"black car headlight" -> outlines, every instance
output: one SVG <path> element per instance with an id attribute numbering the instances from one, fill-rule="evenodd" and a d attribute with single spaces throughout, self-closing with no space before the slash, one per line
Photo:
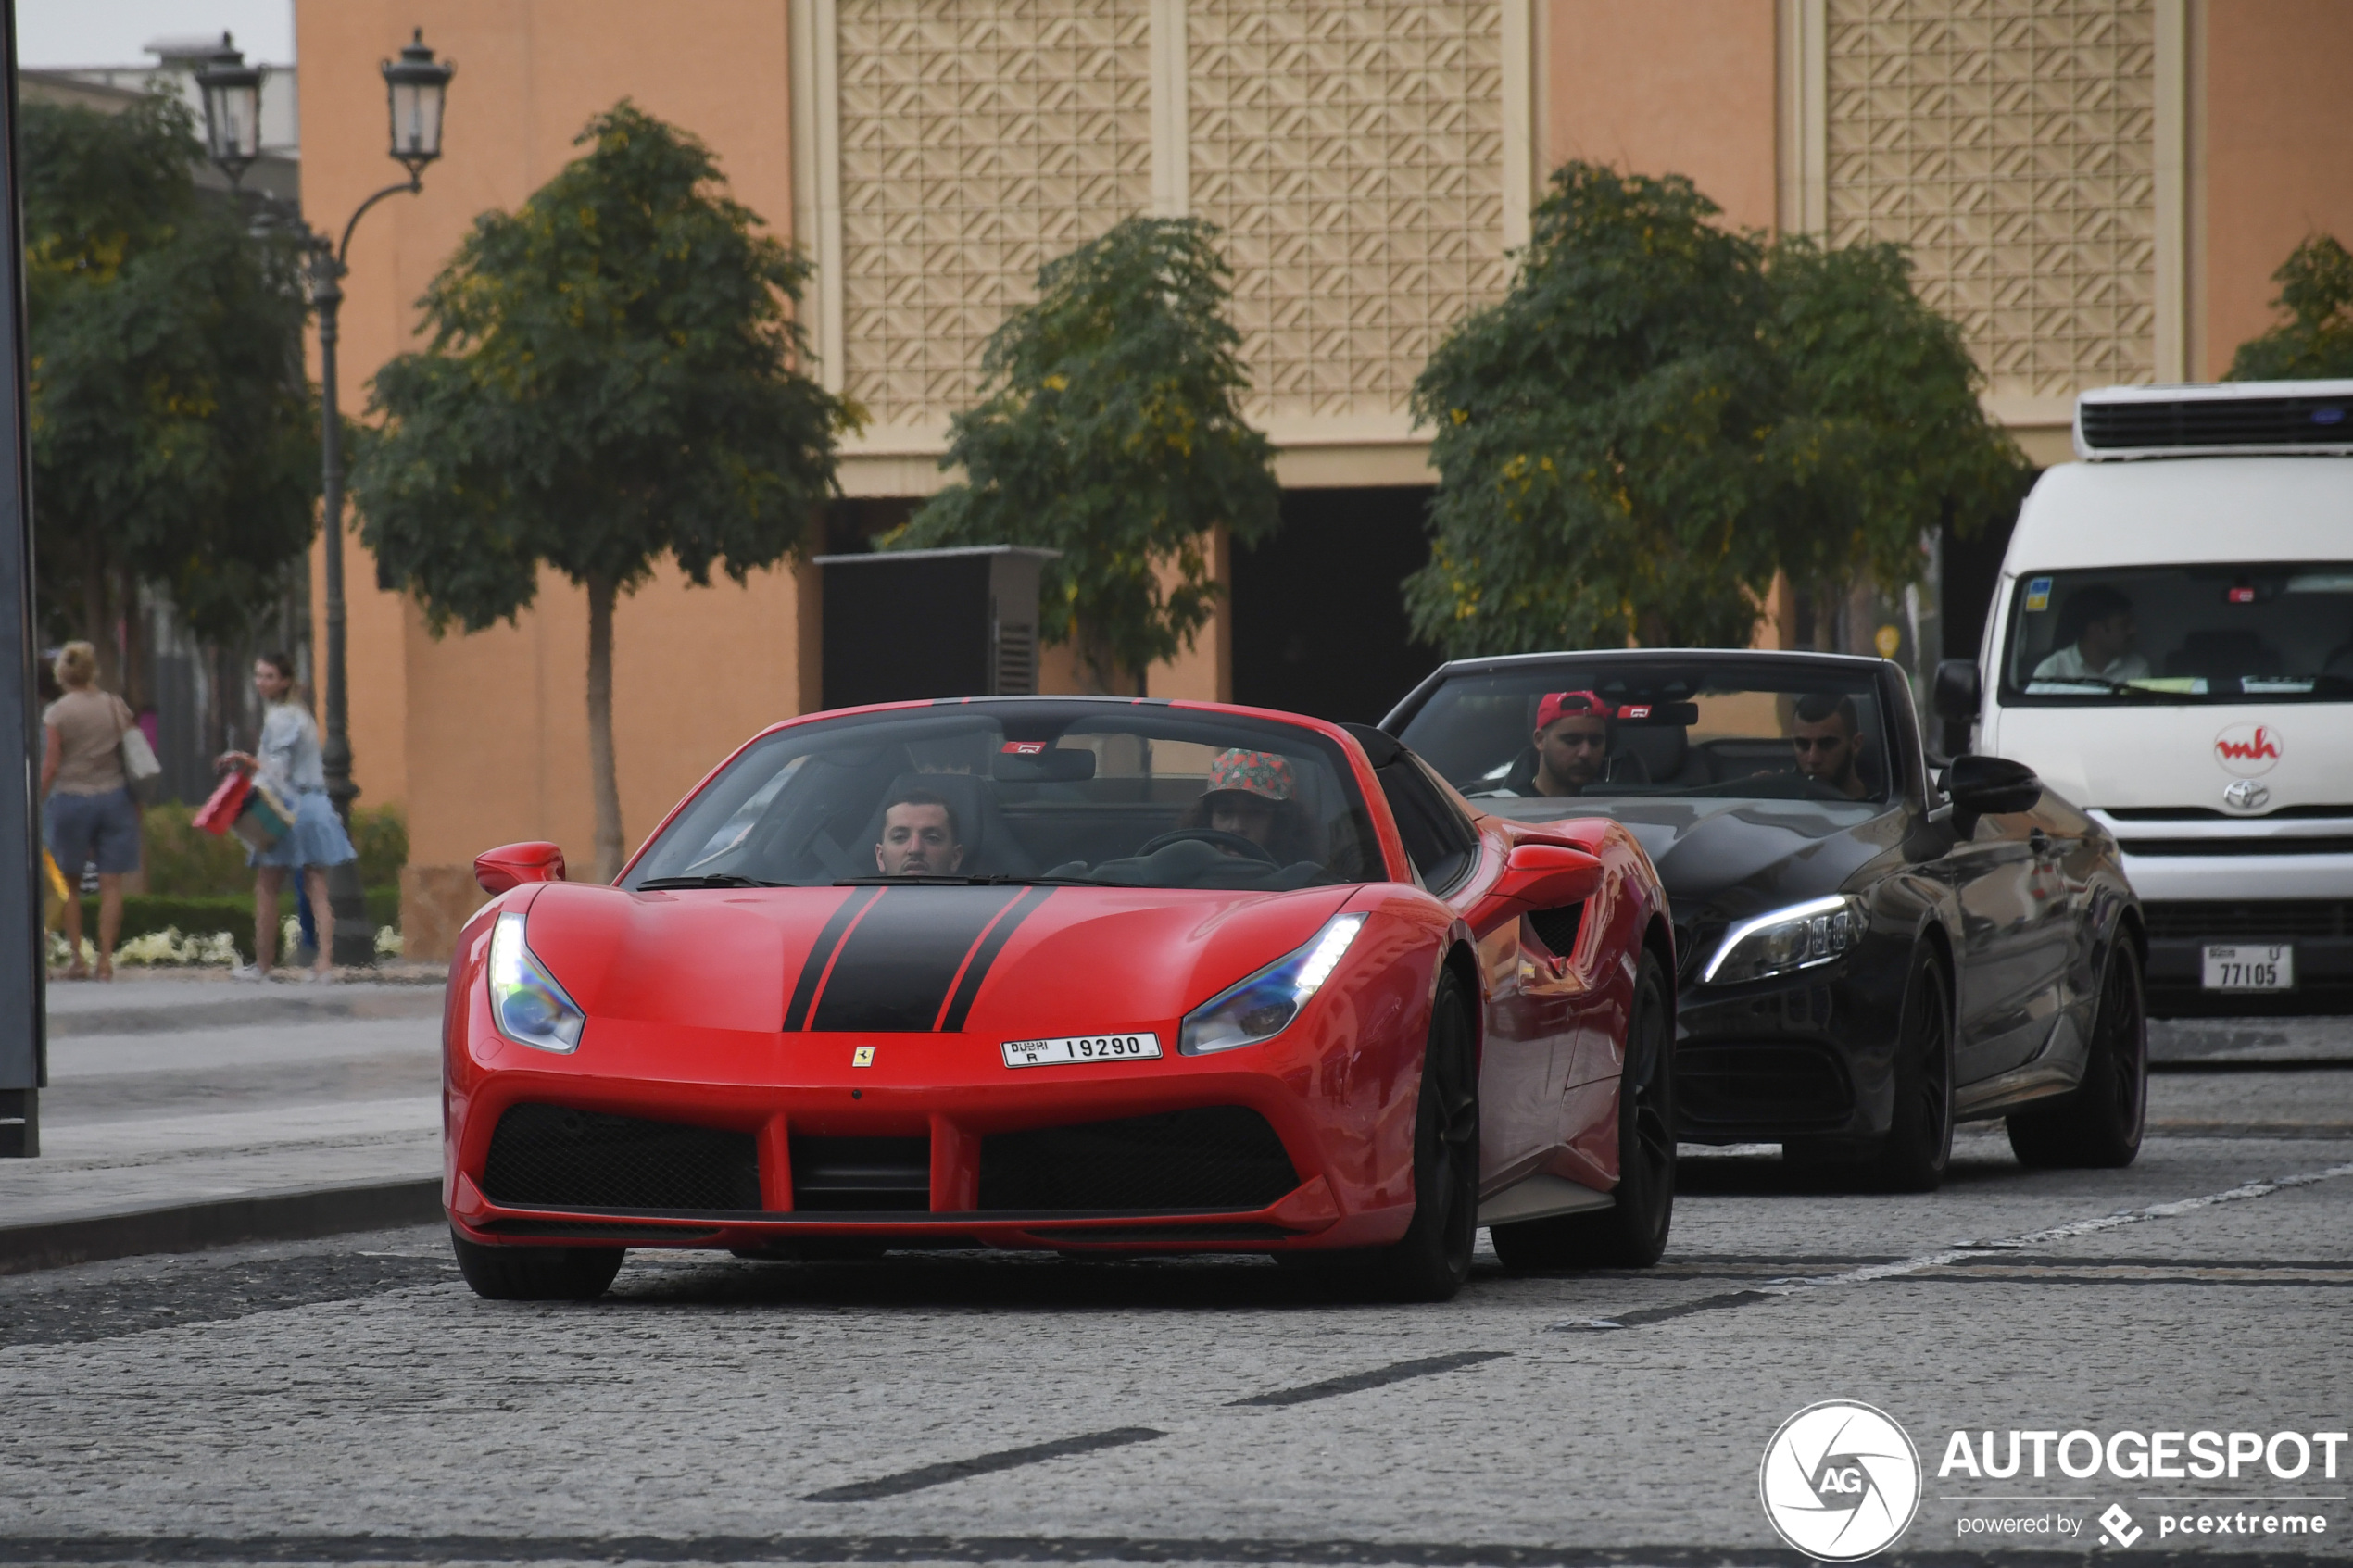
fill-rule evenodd
<path id="1" fill-rule="evenodd" d="M 1854 895 L 1832 895 L 1778 909 L 1737 923 L 1727 932 L 1702 973 L 1703 984 L 1731 984 L 1793 972 L 1832 961 L 1849 951 L 1860 939 L 1867 924 L 1864 902 Z"/>
<path id="2" fill-rule="evenodd" d="M 1367 918 L 1363 913 L 1346 913 L 1331 920 L 1312 942 L 1223 991 L 1186 1016 L 1182 1023 L 1178 1048 L 1185 1055 L 1207 1054 L 1269 1040 L 1286 1029 L 1336 968 Z"/>
<path id="3" fill-rule="evenodd" d="M 579 1045 L 585 1016 L 525 943 L 525 915 L 510 911 L 498 916 L 491 944 L 487 979 L 492 1013 L 501 1034 L 517 1044 L 556 1053 L 572 1053 Z"/>

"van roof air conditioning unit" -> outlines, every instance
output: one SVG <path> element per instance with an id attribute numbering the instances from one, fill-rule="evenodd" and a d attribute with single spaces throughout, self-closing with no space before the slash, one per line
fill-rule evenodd
<path id="1" fill-rule="evenodd" d="M 2353 380 L 2108 387 L 2082 393 L 2076 402 L 2073 439 L 2077 456 L 2089 461 L 2176 457 L 2278 455 L 2353 456 Z"/>

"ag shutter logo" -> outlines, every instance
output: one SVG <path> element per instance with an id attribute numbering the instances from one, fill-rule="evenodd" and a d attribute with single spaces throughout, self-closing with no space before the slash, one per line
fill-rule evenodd
<path id="1" fill-rule="evenodd" d="M 1825 1562 L 1846 1562 L 1867 1557 L 1891 1545 L 1910 1525 L 1920 1498 L 1921 1465 L 1916 1448 L 1901 1426 L 1877 1408 L 1853 1401 L 1831 1400 L 1809 1406 L 1786 1421 L 1769 1441 L 1759 1472 L 1760 1499 L 1769 1523 L 1785 1542 L 1801 1552 Z"/>
<path id="2" fill-rule="evenodd" d="M 2242 722 L 2228 726 L 2219 733 L 2214 743 L 2214 755 L 2219 765 L 2239 778 L 2252 778 L 2271 771 L 2281 760 L 2283 746 L 2279 733 L 2265 724 Z"/>

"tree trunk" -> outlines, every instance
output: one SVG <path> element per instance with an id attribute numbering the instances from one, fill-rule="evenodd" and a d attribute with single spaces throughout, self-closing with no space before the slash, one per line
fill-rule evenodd
<path id="1" fill-rule="evenodd" d="M 104 690 L 120 690 L 120 663 L 110 612 L 110 575 L 99 546 L 93 540 L 83 553 L 82 593 L 82 637 L 93 645 L 98 666 L 97 684 Z"/>
<path id="2" fill-rule="evenodd" d="M 617 591 L 612 581 L 592 578 L 587 583 L 589 608 L 587 671 L 587 710 L 590 759 L 595 802 L 595 878 L 601 883 L 611 883 L 623 866 L 623 836 L 612 728 L 612 627 Z"/>

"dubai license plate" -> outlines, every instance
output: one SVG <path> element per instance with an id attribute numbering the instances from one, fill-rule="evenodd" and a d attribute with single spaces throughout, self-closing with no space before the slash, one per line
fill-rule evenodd
<path id="1" fill-rule="evenodd" d="M 1001 1043 L 1005 1066 L 1011 1068 L 1157 1059 L 1163 1054 L 1155 1033 L 1140 1032 Z"/>
<path id="2" fill-rule="evenodd" d="M 2208 990 L 2236 991 L 2282 991 L 2295 989 L 2294 947 L 2287 945 L 2206 945 L 2203 949 L 2203 987 Z"/>

